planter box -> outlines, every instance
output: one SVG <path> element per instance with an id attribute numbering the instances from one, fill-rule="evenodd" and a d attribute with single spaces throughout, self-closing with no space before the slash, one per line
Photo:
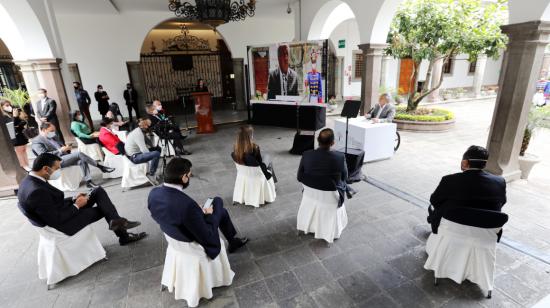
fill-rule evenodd
<path id="1" fill-rule="evenodd" d="M 447 131 L 453 128 L 455 124 L 455 120 L 449 120 L 441 122 L 423 122 L 413 121 L 397 120 L 395 118 L 393 122 L 397 124 L 397 129 L 400 130 L 412 131 L 433 132 L 440 132 Z"/>

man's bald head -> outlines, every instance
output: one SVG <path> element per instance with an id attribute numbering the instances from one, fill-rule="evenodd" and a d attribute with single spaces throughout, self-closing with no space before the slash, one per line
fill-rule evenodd
<path id="1" fill-rule="evenodd" d="M 321 130 L 317 139 L 319 144 L 319 147 L 327 149 L 334 145 L 334 139 L 335 139 L 333 130 L 329 128 L 324 128 L 326 129 Z"/>

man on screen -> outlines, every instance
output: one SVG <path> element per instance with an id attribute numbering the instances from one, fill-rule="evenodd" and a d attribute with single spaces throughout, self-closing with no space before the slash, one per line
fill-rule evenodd
<path id="1" fill-rule="evenodd" d="M 270 70 L 268 81 L 268 99 L 275 99 L 276 95 L 291 96 L 298 96 L 298 85 L 297 76 L 296 72 L 289 67 L 289 47 L 286 45 L 280 45 L 278 48 L 278 61 L 279 67 L 271 71 Z"/>

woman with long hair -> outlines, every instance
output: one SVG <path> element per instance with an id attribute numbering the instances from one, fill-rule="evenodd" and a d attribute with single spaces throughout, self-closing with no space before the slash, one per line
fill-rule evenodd
<path id="1" fill-rule="evenodd" d="M 266 155 L 261 154 L 259 146 L 254 143 L 252 126 L 247 125 L 239 128 L 232 155 L 233 160 L 238 164 L 253 167 L 259 166 L 268 181 L 272 176 L 275 183 L 277 181 L 270 157 Z"/>
<path id="2" fill-rule="evenodd" d="M 24 131 L 27 125 L 24 113 L 18 108 L 13 107 L 10 101 L 6 100 L 1 100 L 0 105 L 1 111 L 7 125 L 9 123 L 13 123 L 14 133 L 14 138 L 10 139 L 13 145 L 18 159 L 19 165 L 27 171 L 30 171 L 29 162 L 28 158 L 27 151 L 28 138 L 25 136 Z"/>
<path id="3" fill-rule="evenodd" d="M 91 128 L 85 123 L 82 114 L 79 110 L 74 110 L 76 111 L 71 112 L 71 132 L 85 144 L 92 144 L 97 143 L 97 139 L 99 135 L 99 132 L 93 132 Z"/>

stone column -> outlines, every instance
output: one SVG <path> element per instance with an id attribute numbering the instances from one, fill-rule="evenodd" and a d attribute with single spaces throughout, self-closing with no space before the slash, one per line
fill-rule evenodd
<path id="1" fill-rule="evenodd" d="M 236 110 L 246 110 L 245 89 L 245 81 L 244 62 L 244 58 L 233 58 L 233 67 L 235 94 Z"/>
<path id="2" fill-rule="evenodd" d="M 335 95 L 337 100 L 343 101 L 344 74 L 343 75 L 344 67 L 344 57 L 342 56 L 338 56 L 337 58 L 336 73 L 335 71 L 336 77 L 336 84 Z"/>
<path id="3" fill-rule="evenodd" d="M 432 76 L 431 80 L 430 87 L 433 87 L 438 84 L 441 77 L 443 66 L 443 60 L 442 58 L 435 61 L 432 68 Z M 432 102 L 437 101 L 441 100 L 440 99 L 439 92 L 440 94 L 440 89 L 438 89 L 434 91 L 428 96 L 428 101 Z"/>
<path id="4" fill-rule="evenodd" d="M 481 89 L 483 84 L 483 80 L 486 67 L 487 60 L 487 56 L 483 54 L 484 55 L 479 55 L 476 62 L 476 66 L 473 81 L 473 91 L 474 97 L 480 97 L 481 95 Z"/>
<path id="5" fill-rule="evenodd" d="M 36 95 L 38 88 L 43 88 L 47 90 L 49 96 L 57 102 L 57 114 L 59 121 L 60 128 L 66 143 L 75 143 L 74 137 L 70 131 L 70 115 L 69 117 L 70 107 L 69 102 L 64 85 L 60 67 L 61 59 L 34 59 L 36 60 L 18 61 L 16 63 L 20 68 L 28 90 L 31 97 L 31 101 L 35 110 L 38 99 Z M 39 118 L 36 122 L 40 123 Z"/>
<path id="6" fill-rule="evenodd" d="M 383 50 L 388 46 L 385 44 L 372 44 L 371 43 L 358 45 L 362 51 L 364 64 L 362 75 L 361 94 L 361 100 L 363 104 L 363 108 L 361 114 L 368 112 L 378 101 L 379 95 L 379 91 L 382 69 Z"/>
<path id="7" fill-rule="evenodd" d="M 490 172 L 504 176 L 508 182 L 520 178 L 518 159 L 529 110 L 531 106 L 531 100 L 535 91 L 535 85 L 541 69 L 545 47 L 550 41 L 550 22 L 534 21 L 530 22 L 502 26 L 503 32 L 507 34 L 509 38 L 507 49 L 504 55 L 499 83 L 499 89 L 487 145 L 490 155 L 487 168 Z"/>
<path id="8" fill-rule="evenodd" d="M 14 194 L 14 190 L 18 189 L 18 185 L 25 176 L 25 171 L 20 166 L 6 126 L 5 123 L 4 117 L 0 117 L 0 157 L 3 157 L 0 160 L 0 197 L 2 197 Z"/>

